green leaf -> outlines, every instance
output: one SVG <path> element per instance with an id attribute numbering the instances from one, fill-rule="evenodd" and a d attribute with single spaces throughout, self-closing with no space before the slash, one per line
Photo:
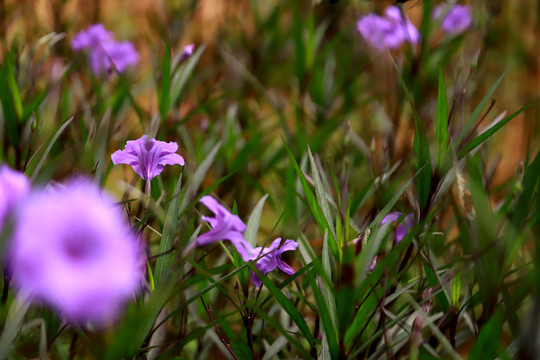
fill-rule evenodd
<path id="1" fill-rule="evenodd" d="M 473 360 L 495 359 L 497 355 L 497 350 L 500 343 L 500 336 L 503 324 L 503 317 L 500 312 L 496 312 L 487 323 L 480 331 L 478 338 L 471 351 L 468 359 Z"/>
<path id="2" fill-rule="evenodd" d="M 63 123 L 57 131 L 53 136 L 45 149 L 41 154 L 35 154 L 30 161 L 26 171 L 27 174 L 33 174 L 29 177 L 32 181 L 35 180 L 45 161 L 53 146 L 59 137 L 71 122 L 73 120 L 73 116 Z"/>
<path id="3" fill-rule="evenodd" d="M 446 88 L 442 69 L 439 65 L 439 79 L 438 96 L 437 105 L 436 128 L 437 152 L 437 169 L 441 166 L 445 158 L 447 151 L 449 141 L 448 120 L 448 105 L 447 103 Z"/>
<path id="4" fill-rule="evenodd" d="M 460 158 L 464 156 L 473 150 L 480 145 L 491 136 L 505 125 L 511 120 L 517 116 L 522 112 L 532 105 L 538 102 L 538 100 L 534 102 L 526 105 L 514 113 L 506 117 L 487 129 L 476 137 L 470 142 L 464 145 L 459 151 L 458 156 Z"/>
<path id="5" fill-rule="evenodd" d="M 159 246 L 158 254 L 160 255 L 157 258 L 154 272 L 155 274 L 155 282 L 159 284 L 165 279 L 167 269 L 169 269 L 174 252 L 171 251 L 174 242 L 178 221 L 180 198 L 180 193 L 182 181 L 182 174 L 180 174 L 173 196 L 170 202 L 165 221 Z"/>
<path id="6" fill-rule="evenodd" d="M 170 95 L 171 69 L 171 54 L 170 47 L 168 39 L 166 39 L 161 72 L 161 84 L 160 82 L 158 105 L 161 121 L 164 121 L 167 115 L 169 108 Z"/>
<path id="7" fill-rule="evenodd" d="M 486 106 L 493 95 L 496 89 L 508 71 L 508 68 L 491 87 L 484 97 L 477 106 L 469 118 L 465 123 L 463 127 L 459 132 L 454 141 L 456 148 L 459 148 L 464 140 L 469 134 L 470 131 L 481 114 L 482 111 Z"/>
<path id="8" fill-rule="evenodd" d="M 305 339 L 309 342 L 310 346 L 313 347 L 314 341 L 310 330 L 303 316 L 288 298 L 282 293 L 280 289 L 275 286 L 269 278 L 265 275 L 251 262 L 247 263 L 247 264 L 251 270 L 255 272 L 262 282 L 272 294 L 279 303 L 284 310 L 288 313 L 291 318 L 296 324 L 300 330 L 304 335 Z"/>

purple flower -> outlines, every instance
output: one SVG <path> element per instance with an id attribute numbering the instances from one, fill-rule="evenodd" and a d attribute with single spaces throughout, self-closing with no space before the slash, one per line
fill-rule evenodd
<path id="1" fill-rule="evenodd" d="M 111 155 L 113 164 L 127 164 L 131 166 L 136 173 L 140 175 L 143 179 L 148 181 L 160 174 L 163 170 L 165 165 L 171 165 L 178 164 L 182 166 L 185 164 L 183 157 L 177 154 L 178 146 L 176 142 L 168 142 L 158 141 L 145 135 L 139 139 L 127 141 L 125 150 L 118 150 Z"/>
<path id="2" fill-rule="evenodd" d="M 9 213 L 30 191 L 30 183 L 27 177 L 22 173 L 15 171 L 4 165 L 0 169 L 0 231 L 2 228 L 5 220 Z"/>
<path id="3" fill-rule="evenodd" d="M 439 5 L 434 11 L 432 15 L 435 20 L 441 21 L 441 27 L 444 32 L 451 35 L 457 35 L 462 33 L 470 27 L 472 23 L 471 7 L 466 5 L 455 5 L 451 7 L 447 5 Z"/>
<path id="4" fill-rule="evenodd" d="M 180 62 L 182 62 L 188 59 L 194 52 L 195 48 L 195 44 L 189 44 L 184 47 L 180 60 Z"/>
<path id="5" fill-rule="evenodd" d="M 128 42 L 116 42 L 113 37 L 112 33 L 106 30 L 102 24 L 96 24 L 89 27 L 87 30 L 79 32 L 72 41 L 71 45 L 73 50 L 78 51 L 87 51 L 92 72 L 96 75 L 111 73 L 113 65 L 119 73 L 125 72 L 128 67 L 136 64 L 139 60 L 139 55 L 132 44 Z"/>
<path id="6" fill-rule="evenodd" d="M 208 195 L 201 197 L 200 202 L 210 209 L 215 215 L 214 217 L 202 216 L 202 219 L 210 224 L 211 230 L 199 236 L 196 241 L 196 245 L 203 246 L 221 240 L 227 240 L 231 241 L 244 261 L 250 261 L 253 250 L 252 246 L 244 239 L 243 233 L 246 229 L 246 226 L 238 216 L 231 213 L 214 199 L 211 196 Z"/>
<path id="7" fill-rule="evenodd" d="M 143 276 L 144 263 L 140 254 L 138 241 L 125 221 L 119 209 L 114 206 L 112 199 L 100 193 L 100 189 L 89 181 L 73 180 L 63 188 L 52 191 L 41 190 L 30 194 L 17 210 L 14 230 L 9 248 L 10 264 L 15 285 L 22 296 L 30 300 L 45 303 L 53 307 L 69 320 L 79 323 L 91 322 L 96 325 L 104 325 L 117 318 L 123 306 L 135 292 Z"/>
<path id="8" fill-rule="evenodd" d="M 369 14 L 361 18 L 357 22 L 357 29 L 366 41 L 377 50 L 381 51 L 387 48 L 392 50 L 400 47 L 403 43 L 408 42 L 412 44 L 419 43 L 420 35 L 414 26 L 405 15 L 402 15 L 398 7 L 394 6 L 390 6 L 385 11 L 384 17 L 373 14 Z"/>
<path id="9" fill-rule="evenodd" d="M 265 275 L 269 272 L 277 268 L 278 268 L 290 276 L 295 273 L 294 269 L 284 262 L 280 257 L 283 252 L 288 251 L 296 250 L 298 243 L 289 239 L 282 242 L 281 238 L 278 238 L 272 242 L 271 246 L 266 248 L 258 247 L 253 250 L 250 260 L 260 259 L 256 261 L 256 267 Z M 257 287 L 261 287 L 261 279 L 254 273 L 252 273 L 252 281 Z"/>
<path id="10" fill-rule="evenodd" d="M 402 222 L 397 226 L 396 231 L 395 242 L 396 244 L 400 242 L 412 228 L 414 220 L 413 214 L 407 214 L 402 220 Z M 398 221 L 403 214 L 399 212 L 390 212 L 385 216 L 381 222 L 381 225 Z"/>

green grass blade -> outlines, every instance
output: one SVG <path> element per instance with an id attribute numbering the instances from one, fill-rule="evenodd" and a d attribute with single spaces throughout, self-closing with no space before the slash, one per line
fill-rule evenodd
<path id="1" fill-rule="evenodd" d="M 437 161 L 436 165 L 438 169 L 444 160 L 447 151 L 449 139 L 448 122 L 448 106 L 446 93 L 446 89 L 443 72 L 441 67 L 439 65 L 439 78 L 438 95 L 437 104 L 436 127 L 437 153 Z"/>
<path id="2" fill-rule="evenodd" d="M 247 226 L 244 237 L 246 241 L 248 241 L 251 245 L 255 247 L 257 243 L 257 234 L 261 217 L 262 209 L 263 211 L 264 204 L 269 194 L 266 194 L 259 200 L 252 212 L 248 220 Z"/>

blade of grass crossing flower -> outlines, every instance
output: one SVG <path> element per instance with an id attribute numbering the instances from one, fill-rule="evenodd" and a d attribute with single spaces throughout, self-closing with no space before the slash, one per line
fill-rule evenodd
<path id="1" fill-rule="evenodd" d="M 41 154 L 35 154 L 30 161 L 26 171 L 27 174 L 33 174 L 29 177 L 32 181 L 35 180 L 45 161 L 53 146 L 62 133 L 72 121 L 74 117 L 71 117 L 63 123 L 53 136 L 46 147 Z"/>
<path id="2" fill-rule="evenodd" d="M 296 171 L 299 178 L 307 200 L 313 215 L 315 219 L 321 228 L 323 232 L 329 229 L 329 225 L 316 198 L 311 190 L 303 172 L 298 164 L 295 159 L 294 156 L 288 146 L 284 142 L 284 145 L 289 155 L 291 161 Z M 338 250 L 335 241 L 331 241 L 330 246 L 334 257 L 338 257 Z"/>
<path id="3" fill-rule="evenodd" d="M 264 204 L 269 194 L 266 194 L 259 200 L 252 212 L 248 220 L 248 221 L 244 237 L 252 246 L 256 246 L 257 240 L 257 234 L 259 227 L 262 212 Z"/>
<path id="4" fill-rule="evenodd" d="M 429 145 L 422 122 L 416 110 L 413 98 L 398 67 L 393 58 L 392 61 L 412 110 L 415 127 L 415 133 L 413 145 L 415 151 L 417 162 L 416 166 L 417 174 L 417 194 L 420 211 L 423 212 L 427 205 L 430 191 L 431 175 L 431 162 L 429 150 Z"/>
<path id="5" fill-rule="evenodd" d="M 371 231 L 370 230 L 366 230 L 363 241 L 365 242 L 359 255 L 356 262 L 357 276 L 355 284 L 356 288 L 360 287 L 367 275 L 368 269 L 379 249 L 383 239 L 387 236 L 390 227 L 390 223 L 387 223 L 382 226 L 378 227 Z"/>
<path id="6" fill-rule="evenodd" d="M 308 146 L 308 154 L 314 180 L 317 199 L 324 217 L 328 225 L 330 231 L 331 239 L 334 243 L 333 250 L 334 248 L 337 250 L 339 257 L 337 258 L 341 258 L 340 250 L 342 245 L 337 243 L 336 230 L 334 226 L 333 220 L 332 213 L 329 206 L 327 198 L 327 193 L 322 182 L 318 167 L 314 159 L 310 149 Z"/>
<path id="7" fill-rule="evenodd" d="M 165 220 L 162 234 L 159 246 L 158 254 L 160 254 L 156 261 L 154 275 L 155 273 L 155 282 L 159 284 L 161 282 L 165 279 L 166 271 L 170 266 L 174 252 L 171 252 L 175 237 L 178 221 L 180 198 L 180 193 L 182 181 L 182 174 L 180 174 L 173 196 L 170 202 Z"/>
<path id="8" fill-rule="evenodd" d="M 159 94 L 158 105 L 160 116 L 161 122 L 165 121 L 169 108 L 170 97 L 171 67 L 171 54 L 169 40 L 165 38 L 165 47 L 161 71 L 161 81 L 158 93 Z"/>
<path id="9" fill-rule="evenodd" d="M 448 108 L 446 90 L 442 68 L 439 65 L 439 78 L 438 95 L 437 104 L 436 127 L 437 153 L 437 162 L 436 164 L 437 168 L 440 168 L 445 157 L 447 151 L 449 138 L 448 123 Z"/>
<path id="10" fill-rule="evenodd" d="M 466 121 L 463 127 L 459 132 L 455 138 L 454 143 L 456 144 L 456 148 L 459 148 L 462 144 L 463 140 L 467 137 L 469 132 L 473 127 L 476 121 L 480 116 L 482 111 L 486 106 L 493 95 L 496 89 L 508 71 L 510 69 L 506 69 L 505 71 L 491 87 L 474 110 L 470 117 Z"/>
<path id="11" fill-rule="evenodd" d="M 538 103 L 538 100 L 524 106 L 514 113 L 506 117 L 487 129 L 476 137 L 470 142 L 468 143 L 459 151 L 458 156 L 460 158 L 466 155 L 480 145 L 486 140 L 499 130 L 511 120 L 517 116 L 529 107 L 534 104 Z"/>
<path id="12" fill-rule="evenodd" d="M 314 340 L 312 336 L 311 332 L 303 316 L 297 309 L 289 299 L 282 293 L 280 289 L 275 286 L 272 281 L 250 262 L 246 264 L 255 272 L 265 286 L 272 294 L 282 307 L 296 324 L 310 345 L 310 347 L 314 347 Z"/>

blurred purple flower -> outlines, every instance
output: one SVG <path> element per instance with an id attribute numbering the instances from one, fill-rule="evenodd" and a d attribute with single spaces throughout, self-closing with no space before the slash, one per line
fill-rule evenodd
<path id="1" fill-rule="evenodd" d="M 139 55 L 132 44 L 128 42 L 115 42 L 112 32 L 107 31 L 102 24 L 96 24 L 89 27 L 87 30 L 79 32 L 72 41 L 71 45 L 73 50 L 78 51 L 87 50 L 91 69 L 96 76 L 104 73 L 109 74 L 112 70 L 112 64 L 116 68 L 119 73 L 125 72 L 128 67 L 136 64 L 139 60 Z"/>
<path id="2" fill-rule="evenodd" d="M 399 48 L 403 43 L 408 42 L 412 44 L 419 43 L 420 35 L 415 27 L 408 19 L 406 15 L 402 15 L 398 7 L 394 6 L 390 6 L 385 11 L 384 17 L 373 14 L 369 14 L 361 18 L 357 22 L 357 29 L 365 40 L 377 50 L 382 51 L 386 48 L 393 50 Z"/>
<path id="3" fill-rule="evenodd" d="M 123 306 L 135 292 L 143 276 L 144 262 L 139 250 L 139 243 L 119 211 L 108 196 L 100 193 L 100 189 L 93 183 L 80 180 L 72 180 L 63 188 L 52 191 L 38 191 L 30 194 L 17 210 L 12 241 L 9 247 L 10 264 L 14 278 L 14 283 L 22 296 L 30 300 L 46 303 L 56 309 L 69 320 L 79 323 L 91 322 L 96 325 L 104 325 L 117 318 Z"/>
<path id="4" fill-rule="evenodd" d="M 283 252 L 288 251 L 296 250 L 298 243 L 289 239 L 282 242 L 281 238 L 275 239 L 270 246 L 266 248 L 258 247 L 253 249 L 250 260 L 258 259 L 255 265 L 265 275 L 269 272 L 277 268 L 281 270 L 290 276 L 295 273 L 294 269 L 284 262 L 280 257 Z M 257 287 L 261 287 L 261 280 L 253 271 L 252 276 L 252 281 Z"/>
<path id="5" fill-rule="evenodd" d="M 143 179 L 148 181 L 160 174 L 163 170 L 165 165 L 171 165 L 178 164 L 182 166 L 185 164 L 183 157 L 177 154 L 178 146 L 176 142 L 168 142 L 159 141 L 144 135 L 139 140 L 128 140 L 124 150 L 118 150 L 111 155 L 113 164 L 127 164 L 131 166 L 136 173 L 140 175 Z"/>
<path id="6" fill-rule="evenodd" d="M 1 230 L 8 214 L 30 191 L 30 183 L 27 177 L 22 173 L 15 171 L 4 165 L 0 169 L 0 230 Z"/>
<path id="7" fill-rule="evenodd" d="M 243 233 L 246 229 L 246 226 L 238 216 L 231 213 L 214 199 L 210 196 L 206 195 L 199 200 L 215 214 L 215 217 L 202 216 L 202 219 L 210 224 L 211 230 L 199 236 L 196 241 L 196 245 L 203 246 L 221 240 L 227 240 L 231 241 L 244 261 L 250 261 L 253 250 L 252 246 L 244 239 Z"/>
<path id="8" fill-rule="evenodd" d="M 444 32 L 448 34 L 455 35 L 462 33 L 470 27 L 472 23 L 471 7 L 466 5 L 456 5 L 449 7 L 449 5 L 443 5 L 445 4 L 439 6 L 434 10 L 432 15 L 435 20 L 441 21 L 441 27 Z"/>
<path id="9" fill-rule="evenodd" d="M 194 52 L 195 48 L 195 44 L 189 44 L 184 47 L 180 60 L 180 62 L 182 62 L 188 59 Z"/>
<path id="10" fill-rule="evenodd" d="M 396 244 L 400 242 L 412 228 L 414 220 L 413 214 L 407 214 L 402 220 L 402 222 L 397 226 L 396 231 L 395 242 Z M 384 224 L 398 221 L 403 214 L 400 212 L 390 212 L 385 216 L 381 222 L 381 225 L 385 225 Z"/>

